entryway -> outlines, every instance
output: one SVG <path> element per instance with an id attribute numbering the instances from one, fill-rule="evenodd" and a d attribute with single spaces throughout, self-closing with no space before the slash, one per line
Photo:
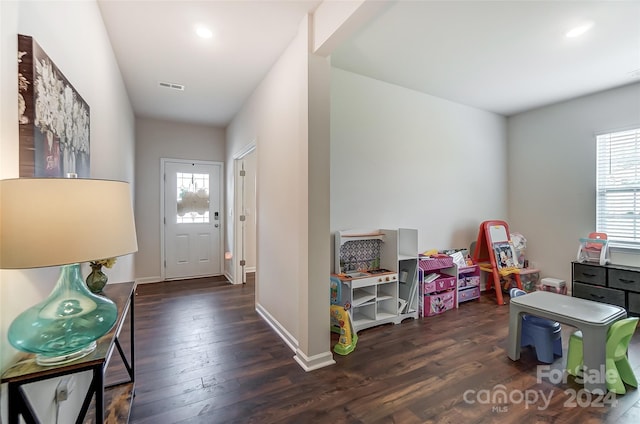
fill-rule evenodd
<path id="1" fill-rule="evenodd" d="M 162 188 L 163 225 L 161 230 L 163 241 L 164 280 L 179 279 L 217 275 L 222 274 L 221 264 L 223 216 L 222 201 L 222 163 L 207 161 L 190 161 L 174 159 L 161 159 L 161 163 L 163 175 Z"/>

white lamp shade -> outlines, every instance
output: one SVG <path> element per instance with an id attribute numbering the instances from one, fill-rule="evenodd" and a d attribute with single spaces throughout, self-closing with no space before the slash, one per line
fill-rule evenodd
<path id="1" fill-rule="evenodd" d="M 137 242 L 131 196 L 128 183 L 119 181 L 84 179 L 42 178 L 21 178 L 0 181 L 0 269 L 17 269 L 65 265 L 126 255 L 137 251 Z"/>

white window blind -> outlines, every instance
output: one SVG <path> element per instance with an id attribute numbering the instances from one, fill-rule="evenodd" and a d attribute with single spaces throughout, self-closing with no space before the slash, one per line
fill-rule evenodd
<path id="1" fill-rule="evenodd" d="M 597 171 L 596 230 L 607 234 L 608 239 L 614 244 L 619 246 L 640 249 L 640 129 L 636 129 L 601 135 L 597 136 Z"/>

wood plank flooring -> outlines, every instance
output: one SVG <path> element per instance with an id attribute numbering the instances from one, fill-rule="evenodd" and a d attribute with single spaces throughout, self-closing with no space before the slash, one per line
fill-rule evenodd
<path id="1" fill-rule="evenodd" d="M 346 356 L 335 355 L 336 365 L 307 373 L 292 359 L 293 353 L 255 312 L 254 283 L 250 280 L 246 285 L 234 286 L 216 278 L 139 285 L 136 299 L 136 392 L 130 418 L 130 423 L 329 423 L 602 423 L 640 423 L 640 394 L 633 387 L 623 396 L 617 396 L 614 405 L 600 403 L 569 376 L 566 382 L 537 381 L 537 362 L 533 351 L 525 348 L 520 361 L 512 362 L 506 355 L 508 306 L 496 307 L 492 292 L 439 316 L 386 325 L 361 331 L 356 351 Z M 630 360 L 640 377 L 640 330 L 631 342 Z M 563 325 L 564 352 L 572 328 Z M 560 357 L 550 368 L 561 371 L 565 359 Z M 332 347 L 338 338 L 332 334 Z M 117 371 L 107 379 L 118 378 Z"/>

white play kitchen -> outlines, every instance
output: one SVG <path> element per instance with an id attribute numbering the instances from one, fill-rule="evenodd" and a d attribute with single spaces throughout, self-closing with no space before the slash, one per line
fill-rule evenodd
<path id="1" fill-rule="evenodd" d="M 355 332 L 378 325 L 389 323 L 399 324 L 404 318 L 418 318 L 417 249 L 418 236 L 417 230 L 409 229 L 381 230 L 352 230 L 335 232 L 335 272 L 332 276 L 332 303 L 341 305 L 350 310 L 353 328 Z"/>
<path id="2" fill-rule="evenodd" d="M 407 318 L 430 317 L 458 307 L 460 303 L 480 298 L 480 270 L 478 265 L 467 263 L 461 253 L 428 255 L 418 253 L 418 231 L 414 229 L 349 230 L 335 232 L 335 245 L 334 272 L 331 276 L 331 304 L 340 306 L 349 312 L 354 332 L 375 326 L 390 323 L 398 324 Z M 338 332 L 337 326 L 332 323 L 332 331 Z M 454 260 L 457 254 L 460 260 Z"/>

